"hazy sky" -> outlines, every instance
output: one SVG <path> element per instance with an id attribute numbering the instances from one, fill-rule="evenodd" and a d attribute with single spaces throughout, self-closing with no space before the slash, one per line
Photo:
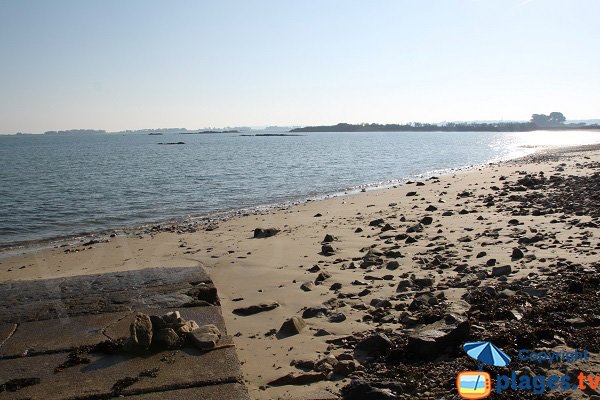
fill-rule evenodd
<path id="1" fill-rule="evenodd" d="M 561 111 L 570 119 L 600 118 L 600 0 L 393 0 L 387 1 L 315 0 L 163 1 L 141 0 L 0 0 L 0 132 L 37 132 L 56 129 L 89 128 L 115 130 L 154 127 L 188 127 L 283 124 L 331 124 L 339 122 L 390 122 L 498 119 L 528 119 L 531 113 Z"/>

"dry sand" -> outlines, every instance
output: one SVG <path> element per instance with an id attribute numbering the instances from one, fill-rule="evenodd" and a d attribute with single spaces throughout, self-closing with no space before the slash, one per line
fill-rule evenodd
<path id="1" fill-rule="evenodd" d="M 166 233 L 136 237 L 115 237 L 107 243 L 42 250 L 0 259 L 0 280 L 23 280 L 108 272 L 158 266 L 205 266 L 218 288 L 228 331 L 234 337 L 251 397 L 255 399 L 310 398 L 311 393 L 328 390 L 337 393 L 349 380 L 323 381 L 309 385 L 270 387 L 266 383 L 298 369 L 289 364 L 296 359 L 316 360 L 328 353 L 327 338 L 371 330 L 376 326 L 394 330 L 403 328 L 399 323 L 381 324 L 363 320 L 366 311 L 350 307 L 360 303 L 369 304 L 372 298 L 393 298 L 402 275 L 433 276 L 439 283 L 457 275 L 453 269 L 423 270 L 422 257 L 437 242 L 452 243 L 457 259 L 470 265 L 478 265 L 493 257 L 499 265 L 511 264 L 516 271 L 509 279 L 522 277 L 549 263 L 511 263 L 511 253 L 516 244 L 514 228 L 507 223 L 515 216 L 483 205 L 479 197 L 494 193 L 493 186 L 502 186 L 501 175 L 511 183 L 522 177 L 519 171 L 550 176 L 564 163 L 559 174 L 586 175 L 595 171 L 577 166 L 581 162 L 600 161 L 600 150 L 592 147 L 554 157 L 508 162 L 423 181 L 423 187 L 413 183 L 391 188 L 306 203 L 257 215 L 238 217 L 220 223 L 217 229 L 186 234 Z M 342 322 L 331 322 L 325 317 L 306 319 L 307 327 L 298 335 L 282 339 L 271 334 L 290 316 L 300 316 L 306 307 L 317 306 L 338 296 L 330 287 L 334 282 L 342 285 L 341 293 L 355 294 L 368 287 L 371 294 L 344 298 L 346 306 L 338 308 L 347 318 Z M 397 270 L 376 267 L 371 270 L 347 268 L 354 259 L 357 266 L 369 247 L 375 245 L 379 249 L 395 246 L 402 256 Z M 516 217 L 524 224 L 517 227 L 530 233 L 540 229 L 556 234 L 556 240 L 565 244 L 575 232 L 562 223 L 551 224 L 554 215 Z M 599 261 L 596 251 L 581 252 L 571 245 L 534 249 L 537 259 L 553 260 L 560 257 L 584 264 Z M 411 245 L 394 238 L 426 216 L 432 216 L 433 222 L 423 233 L 410 234 L 419 240 Z M 280 306 L 270 311 L 244 317 L 231 313 L 234 308 L 276 301 Z M 306 293 L 299 287 L 302 283 L 315 280 L 318 274 L 307 271 L 315 265 L 332 276 Z M 321 255 L 321 243 L 327 233 L 334 236 L 335 255 Z M 275 227 L 282 230 L 274 237 L 253 239 L 253 229 Z M 467 289 L 451 287 L 443 291 L 450 304 L 459 299 Z M 381 234 L 381 227 L 369 226 L 370 222 L 381 217 L 395 229 Z M 598 229 L 590 228 L 592 250 L 598 246 Z M 366 280 L 365 275 L 380 277 L 392 273 L 393 280 Z M 314 336 L 318 329 L 326 330 L 334 336 Z M 500 227 L 497 238 L 489 237 L 488 232 Z M 355 280 L 366 281 L 368 286 L 352 285 Z M 441 216 L 444 211 L 454 211 L 452 216 Z M 481 260 L 475 256 L 482 251 L 487 253 Z M 425 211 L 429 205 L 435 206 L 437 211 Z M 587 216 L 579 216 L 580 221 L 592 220 Z M 461 214 L 460 210 L 475 211 Z M 335 355 L 341 351 L 330 349 Z"/>

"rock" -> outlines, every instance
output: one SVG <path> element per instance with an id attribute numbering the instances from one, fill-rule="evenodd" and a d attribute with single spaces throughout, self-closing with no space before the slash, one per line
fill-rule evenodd
<path id="1" fill-rule="evenodd" d="M 340 283 L 334 283 L 330 286 L 330 290 L 334 291 L 336 290 L 340 290 L 342 288 L 342 284 Z"/>
<path id="2" fill-rule="evenodd" d="M 153 336 L 152 347 L 158 350 L 165 350 L 176 349 L 182 346 L 183 341 L 172 328 L 164 328 L 157 331 Z"/>
<path id="3" fill-rule="evenodd" d="M 362 264 L 360 264 L 364 267 L 368 267 L 373 265 L 377 265 L 379 261 L 378 258 L 377 253 L 376 255 L 373 249 L 369 249 L 363 258 Z"/>
<path id="4" fill-rule="evenodd" d="M 331 335 L 331 333 L 324 329 L 320 329 L 313 335 L 317 337 L 327 336 Z"/>
<path id="5" fill-rule="evenodd" d="M 503 266 L 496 266 L 492 268 L 492 275 L 496 277 L 502 276 L 505 275 L 509 275 L 512 271 L 512 269 L 510 265 L 505 265 Z"/>
<path id="6" fill-rule="evenodd" d="M 409 191 L 411 192 L 407 192 L 406 196 L 410 197 L 412 196 L 416 196 L 417 194 L 417 192 L 413 191 Z"/>
<path id="7" fill-rule="evenodd" d="M 314 266 L 308 269 L 308 272 L 315 273 L 320 271 L 321 269 L 318 265 L 314 265 Z"/>
<path id="8" fill-rule="evenodd" d="M 528 287 L 524 287 L 520 289 L 520 291 L 532 297 L 545 297 L 549 289 L 545 288 Z"/>
<path id="9" fill-rule="evenodd" d="M 367 355 L 372 356 L 385 354 L 387 350 L 393 347 L 393 343 L 385 334 L 381 333 L 376 333 L 361 340 L 356 346 L 356 350 L 358 350 L 367 353 Z"/>
<path id="10" fill-rule="evenodd" d="M 384 224 L 385 222 L 384 220 L 380 218 L 381 219 L 376 219 L 371 221 L 369 224 L 369 226 L 378 226 Z"/>
<path id="11" fill-rule="evenodd" d="M 289 319 L 285 321 L 279 329 L 278 334 L 284 336 L 289 336 L 299 334 L 306 326 L 306 324 L 302 318 L 294 316 Z"/>
<path id="12" fill-rule="evenodd" d="M 333 323 L 338 323 L 342 322 L 346 320 L 346 317 L 344 313 L 338 312 L 339 313 L 334 313 L 329 316 L 329 321 Z"/>
<path id="13" fill-rule="evenodd" d="M 407 228 L 406 232 L 409 233 L 415 233 L 422 232 L 424 228 L 424 226 L 420 223 L 419 223 Z"/>
<path id="14" fill-rule="evenodd" d="M 407 352 L 415 355 L 424 359 L 431 359 L 437 357 L 448 348 L 460 345 L 466 340 L 470 331 L 470 326 L 468 320 L 462 317 L 454 316 L 451 323 L 447 323 L 444 319 L 419 328 L 409 336 L 407 347 Z"/>
<path id="15" fill-rule="evenodd" d="M 326 256 L 333 255 L 335 252 L 334 248 L 331 245 L 327 244 L 323 244 L 321 248 L 321 253 Z"/>
<path id="16" fill-rule="evenodd" d="M 487 260 L 486 265 L 489 267 L 495 266 L 497 261 L 495 258 L 490 258 L 492 259 Z"/>
<path id="17" fill-rule="evenodd" d="M 163 321 L 167 324 L 171 324 L 180 322 L 181 318 L 180 312 L 178 311 L 173 311 L 165 314 L 162 318 Z"/>
<path id="18" fill-rule="evenodd" d="M 409 236 L 406 237 L 405 244 L 410 244 L 418 242 L 416 241 L 418 240 L 413 237 L 409 235 Z"/>
<path id="19" fill-rule="evenodd" d="M 334 236 L 330 235 L 331 234 L 326 234 L 323 240 L 324 244 L 325 243 L 333 242 L 335 240 Z"/>
<path id="20" fill-rule="evenodd" d="M 242 316 L 248 316 L 263 312 L 269 311 L 279 307 L 279 303 L 275 302 L 270 303 L 263 303 L 256 305 L 252 305 L 247 307 L 237 308 L 233 310 L 234 314 Z"/>
<path id="21" fill-rule="evenodd" d="M 197 300 L 205 301 L 215 305 L 219 305 L 219 301 L 216 287 L 213 285 L 208 285 L 204 283 L 200 283 L 186 293 L 191 297 Z"/>
<path id="22" fill-rule="evenodd" d="M 396 228 L 391 225 L 388 222 L 383 228 L 382 226 L 381 232 L 387 232 L 385 231 L 395 230 Z"/>
<path id="23" fill-rule="evenodd" d="M 425 210 L 429 212 L 436 211 L 437 211 L 437 207 L 433 206 L 434 205 L 429 205 Z"/>
<path id="24" fill-rule="evenodd" d="M 275 235 L 280 232 L 280 230 L 276 228 L 268 228 L 264 229 L 260 228 L 256 228 L 254 231 L 254 238 L 267 238 Z"/>
<path id="25" fill-rule="evenodd" d="M 219 329 L 215 325 L 209 324 L 201 327 L 188 335 L 188 337 L 192 343 L 197 347 L 202 350 L 208 350 L 214 348 L 217 344 L 221 336 Z"/>
<path id="26" fill-rule="evenodd" d="M 130 336 L 125 344 L 125 350 L 132 352 L 141 352 L 149 350 L 152 342 L 153 330 L 151 319 L 148 315 L 141 313 L 137 313 L 134 320 L 130 326 Z"/>
<path id="27" fill-rule="evenodd" d="M 354 232 L 356 233 L 360 233 L 363 232 L 363 229 L 359 227 L 360 228 L 356 228 Z"/>
<path id="28" fill-rule="evenodd" d="M 415 285 L 422 287 L 428 287 L 433 286 L 434 282 L 435 281 L 433 277 L 425 277 L 421 278 L 414 278 L 413 281 Z"/>
<path id="29" fill-rule="evenodd" d="M 293 361 L 289 364 L 299 369 L 309 370 L 313 370 L 315 366 L 315 362 L 311 360 L 291 360 Z"/>
<path id="30" fill-rule="evenodd" d="M 421 219 L 420 223 L 424 225 L 429 225 L 433 222 L 433 218 L 429 216 L 426 216 Z"/>
<path id="31" fill-rule="evenodd" d="M 189 320 L 184 323 L 179 325 L 175 330 L 176 333 L 181 336 L 185 335 L 199 329 L 199 325 L 194 321 L 193 320 Z"/>
<path id="32" fill-rule="evenodd" d="M 511 259 L 514 261 L 518 260 L 524 257 L 524 253 L 518 248 L 513 248 Z"/>
<path id="33" fill-rule="evenodd" d="M 331 276 L 332 275 L 327 272 L 324 271 L 320 273 L 319 274 L 315 280 L 315 283 L 319 282 L 319 283 L 324 281 L 330 278 Z"/>
<path id="34" fill-rule="evenodd" d="M 404 290 L 410 287 L 413 286 L 413 282 L 411 280 L 405 279 L 406 280 L 401 280 L 398 285 L 396 290 L 397 292 L 406 291 Z"/>
<path id="35" fill-rule="evenodd" d="M 353 380 L 350 384 L 344 387 L 341 391 L 342 399 L 345 400 L 395 400 L 398 398 L 388 389 L 381 389 L 374 387 L 369 383 L 363 380 Z"/>
<path id="36" fill-rule="evenodd" d="M 356 361 L 352 360 L 343 360 L 341 361 L 340 361 L 335 365 L 333 370 L 334 374 L 336 374 L 344 377 L 349 375 L 356 371 L 357 367 Z"/>
<path id="37" fill-rule="evenodd" d="M 400 265 L 398 261 L 390 261 L 386 264 L 386 268 L 389 270 L 396 270 Z"/>
<path id="38" fill-rule="evenodd" d="M 313 290 L 314 286 L 313 282 L 306 282 L 302 284 L 301 284 L 300 288 L 304 291 L 306 292 L 311 291 Z"/>
<path id="39" fill-rule="evenodd" d="M 325 374 L 320 372 L 316 373 L 308 373 L 298 374 L 290 373 L 267 383 L 272 386 L 297 385 L 305 385 L 323 380 L 326 378 Z"/>
<path id="40" fill-rule="evenodd" d="M 328 314 L 329 310 L 325 307 L 321 306 L 319 307 L 310 307 L 304 310 L 302 316 L 302 318 L 308 319 L 320 316 L 324 316 Z"/>

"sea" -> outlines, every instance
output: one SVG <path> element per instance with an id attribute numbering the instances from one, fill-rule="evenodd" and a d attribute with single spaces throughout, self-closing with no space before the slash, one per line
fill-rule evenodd
<path id="1" fill-rule="evenodd" d="M 24 244 L 168 221 L 181 221 L 240 210 L 248 210 L 384 187 L 482 165 L 487 163 L 525 156 L 544 147 L 580 145 L 600 143 L 600 131 L 543 131 L 512 133 L 482 132 L 384 132 L 362 133 L 304 133 L 299 136 L 243 136 L 261 131 L 243 133 L 147 135 L 143 134 L 11 135 L 0 136 L 0 250 Z M 160 145 L 159 142 L 185 144 Z"/>

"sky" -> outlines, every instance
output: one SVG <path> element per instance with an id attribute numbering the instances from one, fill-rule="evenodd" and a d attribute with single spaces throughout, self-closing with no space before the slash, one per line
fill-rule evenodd
<path id="1" fill-rule="evenodd" d="M 5 133 L 87 128 L 110 130 L 176 127 L 190 128 L 235 126 L 306 125 L 373 122 L 386 123 L 480 120 L 528 120 L 532 113 L 563 112 L 568 119 L 600 118 L 600 1 L 596 0 L 250 0 L 172 0 L 0 0 L 0 132 Z"/>

